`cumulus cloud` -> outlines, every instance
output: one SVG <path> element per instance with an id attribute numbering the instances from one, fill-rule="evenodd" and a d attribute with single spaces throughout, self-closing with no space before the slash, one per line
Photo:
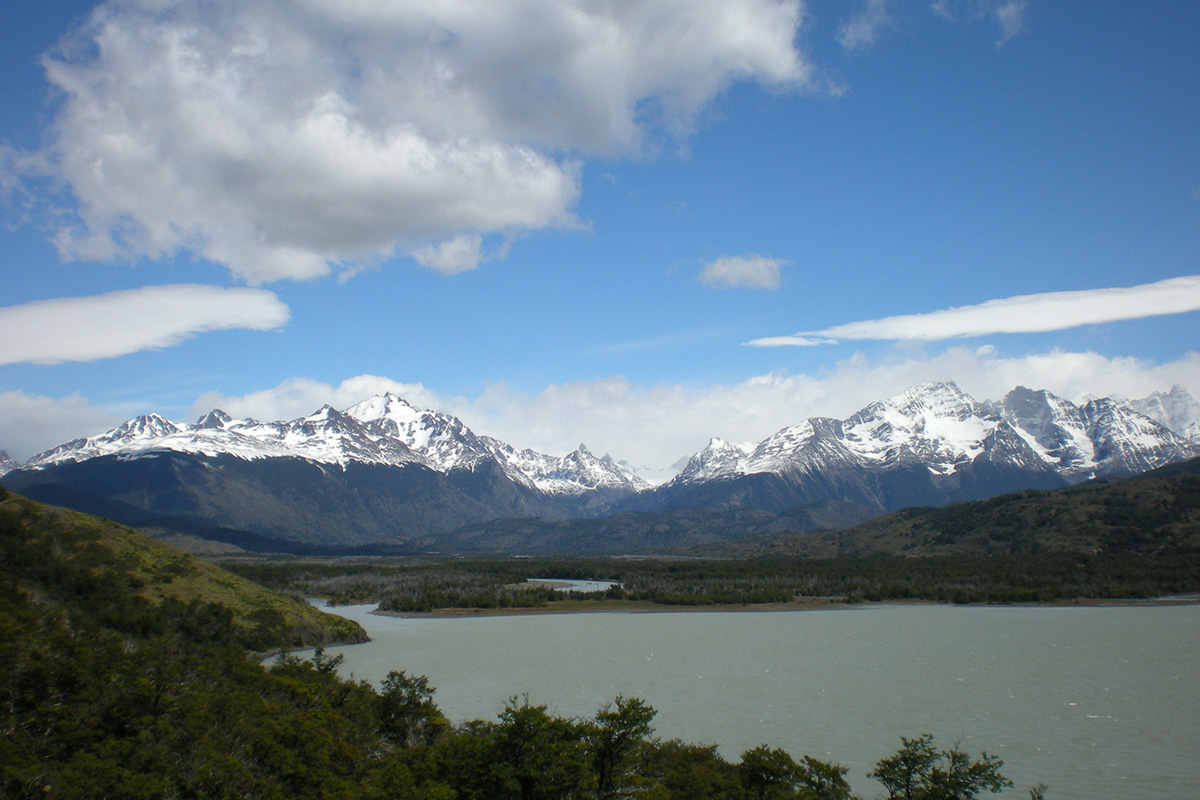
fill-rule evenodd
<path id="1" fill-rule="evenodd" d="M 69 188 L 72 223 L 59 225 L 56 243 L 71 258 L 158 257 L 184 249 L 226 265 L 248 283 L 309 278 L 403 252 L 445 274 L 478 265 L 481 237 L 578 224 L 572 212 L 580 192 L 580 157 L 640 154 L 649 139 L 688 136 L 699 114 L 722 89 L 741 79 L 788 87 L 806 86 L 813 73 L 793 44 L 801 18 L 800 0 L 647 0 L 637 3 L 600 4 L 579 0 L 397 0 L 385 3 L 368 0 L 184 0 L 108 0 L 43 63 L 49 80 L 61 96 L 45 150 L 10 160 L 28 181 L 48 176 Z"/>
<path id="2" fill-rule="evenodd" d="M 123 419 L 118 413 L 90 405 L 87 399 L 77 394 L 62 398 L 26 394 L 22 391 L 0 392 L 0 449 L 6 450 L 17 461 L 22 462 L 34 455 L 58 444 L 77 438 L 96 434 L 115 427 Z"/>
<path id="3" fill-rule="evenodd" d="M 760 338 L 747 343 L 752 346 L 809 346 L 832 343 L 842 339 L 934 341 L 1002 333 L 1027 333 L 1063 330 L 1075 327 L 1191 312 L 1200 310 L 1200 276 L 1185 276 L 1137 286 L 1043 293 L 992 300 L 976 305 L 950 308 L 922 314 L 903 315 L 836 325 L 822 330 L 787 336 Z"/>
<path id="4" fill-rule="evenodd" d="M 702 283 L 710 286 L 775 290 L 781 286 L 780 268 L 788 263 L 784 260 L 766 257 L 756 254 L 741 256 L 724 257 L 705 263 L 698 279 Z"/>
<path id="5" fill-rule="evenodd" d="M 140 351 L 171 347 L 202 332 L 233 329 L 268 330 L 281 326 L 289 319 L 289 308 L 273 293 L 262 289 L 226 288 L 189 284 L 180 284 L 111 292 L 95 296 L 46 300 L 0 308 L 0 364 L 23 363 L 54 364 L 66 361 L 91 361 Z"/>
<path id="6" fill-rule="evenodd" d="M 848 50 L 864 49 L 873 46 L 881 34 L 891 22 L 886 6 L 887 0 L 866 0 L 864 7 L 854 14 L 840 27 L 837 37 L 838 42 Z"/>

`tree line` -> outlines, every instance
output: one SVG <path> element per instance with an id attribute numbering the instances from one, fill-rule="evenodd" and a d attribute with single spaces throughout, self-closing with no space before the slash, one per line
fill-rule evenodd
<path id="1" fill-rule="evenodd" d="M 846 602 L 918 600 L 957 603 L 1007 603 L 1144 598 L 1200 592 L 1200 553 L 1169 556 L 1044 554 L 1015 556 L 942 556 L 918 558 L 880 557 L 817 559 L 783 557 L 746 559 L 647 558 L 381 560 L 371 563 L 300 560 L 256 560 L 225 563 L 231 570 L 274 589 L 330 598 L 333 603 L 378 603 L 383 610 L 406 613 L 452 608 L 498 609 L 545 606 L 566 599 L 563 593 L 544 588 L 516 588 L 528 578 L 606 579 L 620 584 L 604 593 L 587 596 L 592 603 L 645 603 L 686 606 L 780 604 L 818 598 Z"/>

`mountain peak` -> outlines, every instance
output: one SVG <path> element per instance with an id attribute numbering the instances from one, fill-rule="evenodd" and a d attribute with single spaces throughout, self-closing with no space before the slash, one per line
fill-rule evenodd
<path id="1" fill-rule="evenodd" d="M 1144 398 L 1126 402 L 1128 407 L 1150 418 L 1194 444 L 1200 445 L 1200 404 L 1187 389 L 1176 383 L 1167 393 L 1157 391 Z"/>
<path id="2" fill-rule="evenodd" d="M 402 424 L 413 420 L 422 412 L 402 397 L 391 392 L 387 392 L 366 399 L 346 409 L 345 414 L 361 422 L 371 422 L 388 419 L 398 424 Z"/>
<path id="3" fill-rule="evenodd" d="M 150 438 L 159 437 L 179 432 L 179 426 L 155 413 L 144 414 L 140 415 L 124 423 L 112 432 L 116 438 Z"/>
<path id="4" fill-rule="evenodd" d="M 910 388 L 888 399 L 885 404 L 902 409 L 923 408 L 939 410 L 943 409 L 954 412 L 964 409 L 974 409 L 977 405 L 976 401 L 964 392 L 952 381 L 942 381 L 922 384 Z"/>
<path id="5" fill-rule="evenodd" d="M 206 415 L 198 420 L 196 424 L 200 429 L 223 429 L 232 421 L 232 417 L 221 409 L 213 409 Z"/>
<path id="6" fill-rule="evenodd" d="M 325 404 L 319 409 L 307 417 L 301 418 L 306 422 L 318 422 L 328 420 L 341 414 L 329 404 Z"/>

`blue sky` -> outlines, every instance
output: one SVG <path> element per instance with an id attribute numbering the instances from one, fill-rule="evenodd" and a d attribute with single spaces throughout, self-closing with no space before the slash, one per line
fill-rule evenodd
<path id="1" fill-rule="evenodd" d="M 1195 3 L 1047 2 L 1043 0 L 811 0 L 651 0 L 627 5 L 543 0 L 379 2 L 374 0 L 9 3 L 0 14 L 0 270 L 0 446 L 18 458 L 148 411 L 187 421 L 217 405 L 238 416 L 287 419 L 391 389 L 513 443 L 561 455 L 578 444 L 657 468 L 698 449 L 712 436 L 751 441 L 812 415 L 842 416 L 923 380 L 954 380 L 982 401 L 1022 383 L 1077 399 L 1089 394 L 1139 396 L 1181 384 L 1200 397 L 1200 9 Z"/>

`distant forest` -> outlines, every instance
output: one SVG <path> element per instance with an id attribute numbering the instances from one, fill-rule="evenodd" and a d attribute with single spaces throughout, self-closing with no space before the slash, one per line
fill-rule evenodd
<path id="1" fill-rule="evenodd" d="M 961 603 L 1030 603 L 1143 599 L 1200 592 L 1200 553 L 1169 556 L 1047 554 L 1022 556 L 943 556 L 919 558 L 881 557 L 826 559 L 771 557 L 748 559 L 650 558 L 375 560 L 369 563 L 307 559 L 226 561 L 225 566 L 238 574 L 281 591 L 329 598 L 336 603 L 378 603 L 383 611 L 422 612 L 458 608 L 489 609 L 590 606 L 615 608 L 629 603 L 687 606 L 923 601 Z M 548 588 L 520 586 L 529 578 L 597 579 L 620 583 L 601 594 L 569 595 Z"/>

